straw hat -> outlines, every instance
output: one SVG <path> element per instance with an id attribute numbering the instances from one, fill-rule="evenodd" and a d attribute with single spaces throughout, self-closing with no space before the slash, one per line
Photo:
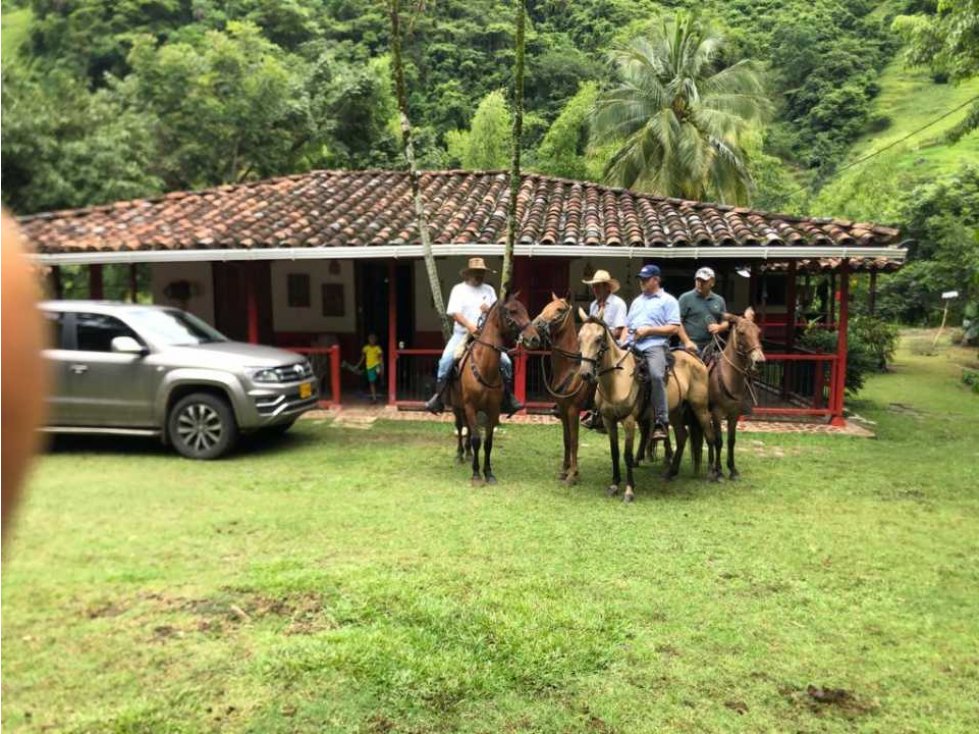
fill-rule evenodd
<path id="1" fill-rule="evenodd" d="M 477 270 L 486 271 L 493 273 L 495 273 L 495 271 L 487 267 L 482 257 L 473 257 L 468 259 L 468 266 L 460 271 L 460 275 L 467 278 L 467 274 L 471 271 Z"/>
<path id="2" fill-rule="evenodd" d="M 584 284 L 592 285 L 604 283 L 610 286 L 611 293 L 614 293 L 618 291 L 620 287 L 619 281 L 611 277 L 607 270 L 599 269 L 594 274 L 593 278 L 590 280 L 582 280 Z"/>

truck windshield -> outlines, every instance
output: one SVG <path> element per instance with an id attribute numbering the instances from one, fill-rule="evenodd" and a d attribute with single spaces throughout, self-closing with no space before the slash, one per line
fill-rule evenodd
<path id="1" fill-rule="evenodd" d="M 229 341 L 226 337 L 200 319 L 188 313 L 174 309 L 148 309 L 131 310 L 129 317 L 138 330 L 142 331 L 155 342 L 169 346 L 184 346 Z"/>

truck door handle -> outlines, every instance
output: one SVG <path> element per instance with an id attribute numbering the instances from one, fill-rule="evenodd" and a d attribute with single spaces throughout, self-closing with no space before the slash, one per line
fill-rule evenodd
<path id="1" fill-rule="evenodd" d="M 88 366 L 81 364 L 75 364 L 70 366 L 70 370 L 75 374 L 83 374 L 88 371 Z"/>

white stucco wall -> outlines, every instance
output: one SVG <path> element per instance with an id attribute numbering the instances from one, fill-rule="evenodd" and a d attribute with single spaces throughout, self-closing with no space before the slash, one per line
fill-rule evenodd
<path id="1" fill-rule="evenodd" d="M 211 263 L 154 263 L 150 267 L 153 303 L 161 305 L 172 306 L 185 309 L 212 325 L 215 323 L 213 281 Z M 167 298 L 164 291 L 169 283 L 184 280 L 190 283 L 191 297 L 186 303 Z"/>
<path id="2" fill-rule="evenodd" d="M 355 277 L 353 261 L 330 261 L 305 260 L 301 261 L 275 261 L 270 264 L 273 314 L 273 328 L 277 332 L 353 333 L 356 329 Z M 344 317 L 327 317 L 322 315 L 322 287 L 323 283 L 341 283 L 344 287 Z M 302 273 L 310 275 L 310 307 L 290 307 L 288 301 L 288 274 Z M 339 263 L 339 271 L 334 274 L 330 272 L 331 262 Z"/>

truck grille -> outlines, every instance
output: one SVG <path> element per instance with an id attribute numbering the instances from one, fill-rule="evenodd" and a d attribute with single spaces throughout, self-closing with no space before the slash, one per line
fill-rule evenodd
<path id="1" fill-rule="evenodd" d="M 278 367 L 273 370 L 280 381 L 287 382 L 298 381 L 313 378 L 313 371 L 309 361 L 305 361 L 297 364 Z"/>

